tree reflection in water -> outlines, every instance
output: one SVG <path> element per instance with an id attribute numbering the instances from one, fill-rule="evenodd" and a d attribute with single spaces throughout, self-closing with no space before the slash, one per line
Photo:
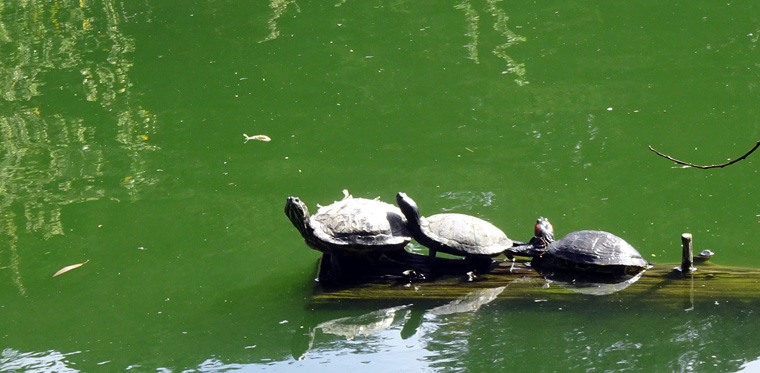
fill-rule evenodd
<path id="1" fill-rule="evenodd" d="M 11 245 L 0 248 L 0 265 L 10 268 L 15 286 L 22 295 L 26 293 L 19 267 L 19 234 L 25 232 L 41 234 L 45 239 L 64 233 L 61 221 L 61 208 L 66 205 L 105 198 L 116 200 L 139 198 L 140 188 L 157 183 L 158 175 L 147 168 L 146 156 L 159 148 L 150 142 L 155 130 L 156 117 L 131 97 L 130 70 L 133 64 L 131 55 L 135 48 L 134 40 L 123 32 L 124 15 L 123 3 L 110 0 L 99 2 L 30 0 L 17 5 L 0 4 L 0 51 L 5 56 L 0 62 L 0 84 L 4 105 L 0 105 L 0 125 L 2 161 L 0 167 L 0 224 Z M 97 122 L 91 122 L 92 117 L 102 118 Z M 109 165 L 126 165 L 117 169 Z"/>

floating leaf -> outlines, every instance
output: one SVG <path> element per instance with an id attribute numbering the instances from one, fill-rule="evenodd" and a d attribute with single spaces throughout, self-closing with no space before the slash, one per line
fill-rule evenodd
<path id="1" fill-rule="evenodd" d="M 84 262 L 72 265 L 67 266 L 61 269 L 54 274 L 53 277 L 55 277 L 59 275 L 69 271 L 77 268 L 80 267 L 90 261 L 88 260 L 87 260 Z"/>

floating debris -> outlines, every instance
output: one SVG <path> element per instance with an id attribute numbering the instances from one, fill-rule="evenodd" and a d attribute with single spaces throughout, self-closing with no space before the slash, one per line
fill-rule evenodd
<path id="1" fill-rule="evenodd" d="M 250 140 L 255 140 L 260 141 L 267 142 L 271 141 L 271 138 L 265 135 L 260 135 L 248 136 L 247 134 L 243 134 L 245 141 L 244 143 L 246 143 Z"/>
<path id="2" fill-rule="evenodd" d="M 54 277 L 60 275 L 69 271 L 77 268 L 80 267 L 90 261 L 88 260 L 87 260 L 84 262 L 68 266 L 65 267 L 56 272 L 53 276 Z"/>

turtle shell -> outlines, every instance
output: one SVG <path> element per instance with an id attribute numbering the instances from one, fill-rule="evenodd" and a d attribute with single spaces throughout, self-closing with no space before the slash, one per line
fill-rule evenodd
<path id="1" fill-rule="evenodd" d="M 533 259 L 533 265 L 539 267 L 552 267 L 570 270 L 585 270 L 599 272 L 630 273 L 637 273 L 646 268 L 648 264 L 638 251 L 624 240 L 616 235 L 603 231 L 585 230 L 570 233 L 558 241 L 554 241 L 548 245 L 545 252 Z"/>
<path id="2" fill-rule="evenodd" d="M 406 220 L 398 207 L 381 201 L 358 198 L 347 198 L 329 205 L 320 207 L 316 213 L 310 217 L 308 223 L 313 230 L 314 237 L 332 253 L 353 254 L 361 254 L 371 251 L 400 249 L 404 247 L 410 242 L 411 238 L 406 226 Z"/>
<path id="3" fill-rule="evenodd" d="M 437 250 L 453 255 L 466 256 L 474 255 L 483 256 L 496 256 L 513 246 L 513 241 L 509 239 L 503 231 L 487 221 L 468 215 L 452 213 L 443 213 L 421 218 L 420 227 L 423 234 L 440 245 Z"/>

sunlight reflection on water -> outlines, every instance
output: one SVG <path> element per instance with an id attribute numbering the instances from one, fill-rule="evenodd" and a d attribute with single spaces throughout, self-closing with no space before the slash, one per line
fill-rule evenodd
<path id="1" fill-rule="evenodd" d="M 49 372 L 78 372 L 79 370 L 72 368 L 68 356 L 80 353 L 74 352 L 65 354 L 57 351 L 23 352 L 9 348 L 5 348 L 0 355 L 0 371 Z"/>

